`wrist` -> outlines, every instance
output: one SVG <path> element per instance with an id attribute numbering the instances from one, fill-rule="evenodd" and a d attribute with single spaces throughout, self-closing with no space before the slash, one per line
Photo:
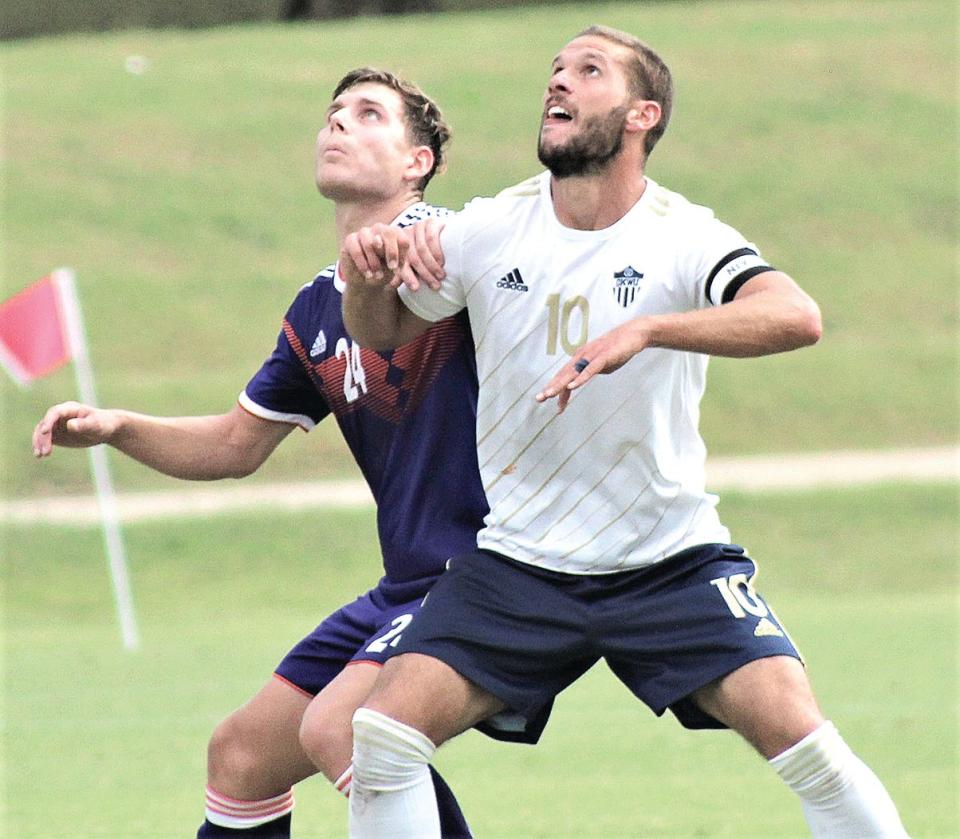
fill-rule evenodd
<path id="1" fill-rule="evenodd" d="M 103 443 L 118 446 L 129 434 L 133 415 L 128 411 L 120 409 L 103 409 L 103 420 L 101 424 Z"/>
<path id="2" fill-rule="evenodd" d="M 634 354 L 638 353 L 647 348 L 659 346 L 657 342 L 657 316 L 641 316 L 629 322 L 630 345 Z"/>

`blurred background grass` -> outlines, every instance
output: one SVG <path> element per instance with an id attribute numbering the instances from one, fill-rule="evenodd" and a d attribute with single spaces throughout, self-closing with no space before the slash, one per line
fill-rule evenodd
<path id="1" fill-rule="evenodd" d="M 770 261 L 796 277 L 822 304 L 826 331 L 821 345 L 803 352 L 753 361 L 715 361 L 703 414 L 704 435 L 713 454 L 950 443 L 957 432 L 956 183 L 957 9 L 950 2 L 826 2 L 608 3 L 291 25 L 242 25 L 198 32 L 149 31 L 39 39 L 4 44 L 6 155 L 3 264 L 4 296 L 63 263 L 77 269 L 102 404 L 166 414 L 226 411 L 273 345 L 280 318 L 297 288 L 336 256 L 330 208 L 312 184 L 313 142 L 333 85 L 347 69 L 366 63 L 387 66 L 419 82 L 441 102 L 455 132 L 448 173 L 433 183 L 427 197 L 454 207 L 538 171 L 534 139 L 548 62 L 571 34 L 595 19 L 636 32 L 656 46 L 675 70 L 678 94 L 674 122 L 649 163 L 651 177 L 709 206 L 759 244 Z M 37 468 L 30 456 L 29 432 L 46 405 L 75 395 L 68 368 L 23 393 L 3 381 L 3 492 L 7 497 L 89 489 L 83 458 L 57 457 Z M 296 434 L 262 471 L 262 479 L 354 474 L 332 423 L 308 440 Z M 120 488 L 170 485 L 170 481 L 118 460 Z M 127 55 L 144 55 L 148 69 L 138 76 L 124 69 Z"/>

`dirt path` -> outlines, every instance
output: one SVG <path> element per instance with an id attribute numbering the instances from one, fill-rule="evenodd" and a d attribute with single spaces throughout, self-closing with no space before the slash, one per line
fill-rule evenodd
<path id="1" fill-rule="evenodd" d="M 712 491 L 790 491 L 832 486 L 850 486 L 905 482 L 960 482 L 960 446 L 874 451 L 844 451 L 709 459 L 707 487 Z M 171 491 L 124 493 L 117 496 L 118 513 L 124 523 L 169 518 L 195 518 L 251 510 L 272 509 L 290 511 L 318 508 L 354 508 L 373 505 L 367 485 L 358 480 L 265 484 L 251 483 L 185 484 L 181 490 Z M 50 496 L 0 502 L 0 522 L 93 525 L 100 520 L 95 496 Z"/>

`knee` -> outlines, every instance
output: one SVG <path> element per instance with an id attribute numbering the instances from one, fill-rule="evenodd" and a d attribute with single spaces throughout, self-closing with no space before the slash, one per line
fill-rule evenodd
<path id="1" fill-rule="evenodd" d="M 359 708 L 354 715 L 352 724 L 354 748 L 353 779 L 355 789 L 359 787 L 380 792 L 403 789 L 429 775 L 428 765 L 437 747 L 424 735 L 415 729 L 368 708 Z"/>
<path id="2" fill-rule="evenodd" d="M 352 733 L 349 717 L 340 719 L 328 714 L 307 712 L 303 718 L 299 731 L 299 742 L 306 755 L 325 776 L 332 780 L 340 776 L 351 760 L 352 746 Z"/>
<path id="3" fill-rule="evenodd" d="M 259 775 L 258 758 L 255 750 L 244 735 L 243 724 L 230 715 L 215 728 L 208 744 L 207 756 L 208 760 L 208 783 L 215 789 L 224 794 L 243 799 L 251 783 L 256 781 Z"/>

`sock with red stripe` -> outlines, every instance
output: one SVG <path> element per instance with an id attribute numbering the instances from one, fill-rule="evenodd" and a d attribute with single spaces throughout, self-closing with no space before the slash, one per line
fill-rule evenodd
<path id="1" fill-rule="evenodd" d="M 234 799 L 217 792 L 208 786 L 206 790 L 206 819 L 197 834 L 197 839 L 240 839 L 244 837 L 256 837 L 260 839 L 290 839 L 291 815 L 294 804 L 294 799 L 292 790 L 275 797 L 259 801 L 246 801 Z"/>

